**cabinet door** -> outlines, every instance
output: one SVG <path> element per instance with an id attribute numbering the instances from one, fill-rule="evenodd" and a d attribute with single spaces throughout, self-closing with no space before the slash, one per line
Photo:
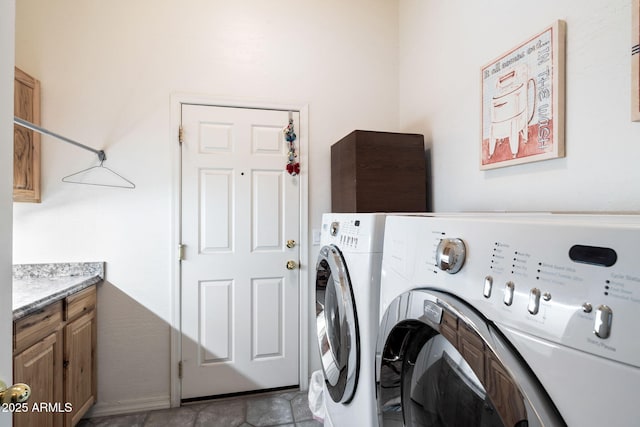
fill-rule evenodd
<path id="1" fill-rule="evenodd" d="M 41 202 L 40 183 L 40 134 L 14 124 L 14 184 L 13 197 L 15 202 Z M 40 82 L 19 69 L 15 67 L 14 96 L 14 115 L 35 124 L 40 125 Z"/>
<path id="2" fill-rule="evenodd" d="M 29 408 L 40 408 L 40 403 L 62 403 L 63 398 L 62 377 L 62 331 L 56 331 L 15 356 L 14 361 L 14 381 L 25 383 L 31 387 L 32 393 L 28 403 Z M 48 406 L 41 411 L 34 410 L 24 413 L 15 413 L 14 418 L 14 427 L 61 427 L 63 420 L 61 411 L 50 410 Z"/>
<path id="3" fill-rule="evenodd" d="M 65 401 L 72 405 L 73 411 L 65 414 L 65 427 L 75 426 L 77 423 L 96 400 L 96 367 L 95 363 L 96 331 L 95 312 L 92 311 L 67 324 L 65 328 Z"/>

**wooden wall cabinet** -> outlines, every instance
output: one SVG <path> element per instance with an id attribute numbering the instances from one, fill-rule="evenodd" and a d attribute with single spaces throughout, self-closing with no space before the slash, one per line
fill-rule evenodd
<path id="1" fill-rule="evenodd" d="M 32 395 L 28 402 L 29 411 L 14 414 L 14 427 L 74 427 L 96 400 L 97 385 L 96 354 L 96 286 L 94 285 L 14 322 L 14 381 L 31 385 Z M 34 405 L 51 404 L 47 409 L 39 412 L 32 410 Z"/>
<path id="2" fill-rule="evenodd" d="M 331 146 L 331 190 L 332 212 L 424 212 L 427 208 L 427 184 L 424 139 L 424 135 L 356 130 Z"/>
<path id="3" fill-rule="evenodd" d="M 41 202 L 40 175 L 40 134 L 36 132 L 14 124 L 14 173 L 13 196 L 14 202 L 33 202 L 37 203 Z M 40 126 L 40 82 L 16 67 L 14 82 L 14 114 L 18 117 Z"/>

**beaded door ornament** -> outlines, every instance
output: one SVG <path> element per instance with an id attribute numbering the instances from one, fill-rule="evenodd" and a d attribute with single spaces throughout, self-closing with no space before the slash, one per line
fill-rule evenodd
<path id="1" fill-rule="evenodd" d="M 286 166 L 286 170 L 290 175 L 295 176 L 300 173 L 300 163 L 296 160 L 298 156 L 297 155 L 295 145 L 295 141 L 297 137 L 294 131 L 293 119 L 290 117 L 288 125 L 284 128 L 283 132 L 285 136 L 285 140 L 287 141 L 289 150 L 288 153 L 288 162 Z"/>

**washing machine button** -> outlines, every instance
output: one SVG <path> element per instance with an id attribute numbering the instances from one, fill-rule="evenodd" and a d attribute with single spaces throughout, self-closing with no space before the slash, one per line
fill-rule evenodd
<path id="1" fill-rule="evenodd" d="M 512 305 L 515 288 L 515 284 L 510 281 L 505 284 L 504 293 L 504 298 L 503 300 L 505 305 L 510 306 Z"/>
<path id="2" fill-rule="evenodd" d="M 493 283 L 493 279 L 492 276 L 486 276 L 484 280 L 484 285 L 483 294 L 485 298 L 490 298 L 492 290 Z"/>
<path id="3" fill-rule="evenodd" d="M 594 331 L 595 335 L 600 338 L 605 339 L 609 337 L 611 330 L 612 319 L 613 313 L 611 308 L 605 305 L 600 305 L 597 309 L 595 313 L 595 320 Z"/>
<path id="4" fill-rule="evenodd" d="M 541 294 L 541 291 L 537 288 L 533 288 L 530 292 L 529 297 L 528 310 L 532 315 L 536 315 L 538 313 Z"/>

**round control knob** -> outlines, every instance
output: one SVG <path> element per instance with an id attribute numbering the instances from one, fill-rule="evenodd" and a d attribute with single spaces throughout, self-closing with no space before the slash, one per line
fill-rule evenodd
<path id="1" fill-rule="evenodd" d="M 461 239 L 453 238 L 448 238 L 444 239 L 441 239 L 436 250 L 436 264 L 438 268 L 451 274 L 457 273 L 462 267 L 464 263 L 466 254 L 466 249 L 464 243 Z"/>

